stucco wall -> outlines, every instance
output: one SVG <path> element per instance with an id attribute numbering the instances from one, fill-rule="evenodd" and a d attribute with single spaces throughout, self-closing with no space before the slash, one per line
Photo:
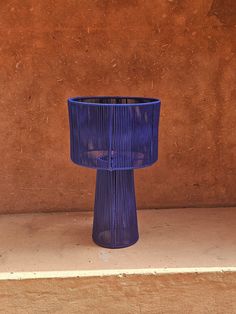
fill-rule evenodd
<path id="1" fill-rule="evenodd" d="M 102 314 L 109 313 L 120 314 L 124 313 L 131 314 L 141 313 L 160 314 L 166 314 L 173 313 L 180 314 L 184 313 L 199 314 L 220 314 L 224 313 L 233 314 L 236 310 L 235 292 L 236 284 L 236 277 L 234 272 L 230 273 L 200 273 L 157 275 L 130 275 L 122 277 L 113 276 L 107 277 L 91 277 L 64 279 L 47 279 L 8 281 L 0 281 L 0 311 L 5 314 L 16 313 L 16 314 L 35 313 L 85 313 Z"/>
<path id="2" fill-rule="evenodd" d="M 144 208 L 227 205 L 236 204 L 236 137 L 235 118 L 236 81 L 235 72 L 236 1 L 230 0 L 146 0 L 60 0 L 56 1 L 16 0 L 8 0 L 0 2 L 0 35 L 1 39 L 0 60 L 0 212 L 21 212 L 59 210 L 84 210 L 92 208 L 95 177 L 95 171 L 77 167 L 69 161 L 69 136 L 66 100 L 69 96 L 84 95 L 136 95 L 162 98 L 159 163 L 149 169 L 136 171 L 136 185 L 138 206 Z"/>

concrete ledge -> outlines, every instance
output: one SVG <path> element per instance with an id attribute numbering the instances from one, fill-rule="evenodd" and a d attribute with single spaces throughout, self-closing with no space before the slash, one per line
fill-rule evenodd
<path id="1" fill-rule="evenodd" d="M 92 212 L 44 214 L 12 215 L 0 216 L 0 313 L 136 313 L 215 313 L 236 313 L 236 239 L 235 234 L 236 208 L 145 210 L 138 212 L 139 218 L 140 239 L 135 245 L 125 249 L 113 250 L 102 248 L 94 244 L 91 238 Z"/>
<path id="2" fill-rule="evenodd" d="M 172 272 L 177 270 L 187 272 L 190 268 L 194 271 L 208 271 L 212 268 L 219 271 L 232 270 L 236 267 L 236 233 L 235 229 L 236 213 L 236 208 L 199 208 L 197 209 L 146 210 L 138 212 L 139 220 L 140 240 L 134 245 L 125 249 L 112 250 L 103 248 L 94 244 L 91 238 L 92 218 L 92 212 L 14 215 L 6 215 L 0 216 L 0 278 L 4 279 L 4 275 L 10 279 L 16 272 L 16 276 L 26 273 L 34 278 L 39 273 L 48 275 L 52 271 L 54 275 L 63 276 L 63 272 L 71 272 L 77 274 L 89 274 L 89 270 L 97 273 L 115 272 L 121 273 L 125 272 L 133 273 L 138 271 L 151 273 L 157 270 L 161 272 Z"/>
<path id="3" fill-rule="evenodd" d="M 145 210 L 138 212 L 139 220 L 140 240 L 134 245 L 125 249 L 112 250 L 103 248 L 94 244 L 91 238 L 92 218 L 92 212 L 44 214 L 10 215 L 0 216 L 0 279 L 18 278 L 43 277 L 53 277 L 65 277 L 65 274 L 79 276 L 89 275 L 90 270 L 98 275 L 111 274 L 128 273 L 177 272 L 201 271 L 220 271 L 235 270 L 236 264 L 236 230 L 235 226 L 236 216 L 236 208 L 204 208 L 200 209 Z"/>
<path id="4" fill-rule="evenodd" d="M 0 273 L 0 281 L 5 280 L 15 280 L 38 279 L 63 278 L 74 278 L 91 277 L 116 276 L 120 277 L 128 275 L 153 275 L 174 274 L 197 273 L 207 273 L 228 272 L 226 273 L 235 272 L 236 274 L 236 267 L 198 267 L 194 268 L 161 268 L 129 269 L 123 269 L 106 270 L 90 270 L 66 271 L 49 271 L 27 272 L 14 272 Z"/>

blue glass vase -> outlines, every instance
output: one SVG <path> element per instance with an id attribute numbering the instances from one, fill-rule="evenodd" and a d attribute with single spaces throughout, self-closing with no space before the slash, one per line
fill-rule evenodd
<path id="1" fill-rule="evenodd" d="M 94 213 L 93 230 L 93 238 L 94 242 L 101 246 L 109 248 L 120 248 L 129 246 L 135 243 L 139 239 L 135 197 L 134 178 L 133 169 L 149 166 L 158 160 L 158 132 L 160 109 L 160 100 L 151 98 L 129 97 L 116 97 L 78 97 L 68 99 L 69 116 L 70 128 L 71 158 L 74 163 L 83 166 L 97 169 L 96 187 Z"/>

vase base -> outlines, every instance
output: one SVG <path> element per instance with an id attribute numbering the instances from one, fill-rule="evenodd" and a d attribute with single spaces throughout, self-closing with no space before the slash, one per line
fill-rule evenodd
<path id="1" fill-rule="evenodd" d="M 118 244 L 111 243 L 100 241 L 93 235 L 92 234 L 92 238 L 94 242 L 94 243 L 102 247 L 110 249 L 114 249 L 125 248 L 133 245 L 139 240 L 139 236 L 137 236 L 137 238 L 132 241 L 128 242 L 128 241 L 124 243 L 116 243 Z"/>

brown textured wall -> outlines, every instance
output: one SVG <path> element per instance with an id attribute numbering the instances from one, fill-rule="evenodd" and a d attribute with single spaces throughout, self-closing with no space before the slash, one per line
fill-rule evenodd
<path id="1" fill-rule="evenodd" d="M 235 103 L 236 97 L 236 57 L 236 2 L 232 0 L 124 0 L 47 0 L 43 1 L 29 0 L 6 0 L 0 2 L 0 36 L 1 40 L 0 55 L 0 164 L 0 212 L 24 212 L 46 210 L 88 209 L 92 207 L 94 187 L 95 171 L 78 167 L 69 162 L 69 135 L 66 100 L 69 96 L 84 95 L 134 95 L 160 97 L 163 103 L 160 132 L 160 162 L 151 168 L 136 171 L 136 181 L 138 206 L 145 208 L 226 205 L 236 204 L 236 131 L 235 127 L 236 111 Z"/>
<path id="2" fill-rule="evenodd" d="M 179 314 L 187 313 L 196 314 L 232 314 L 236 313 L 236 302 L 235 298 L 236 280 L 236 276 L 235 272 L 220 272 L 218 273 L 201 273 L 154 275 L 126 275 L 122 277 L 115 276 L 99 277 L 67 278 L 41 279 L 10 281 L 0 281 L 0 312 L 6 314 L 44 313 L 89 314 L 105 314 L 109 313 L 120 314 L 135 314 L 139 313 L 160 314 L 168 314 L 172 313 Z"/>

